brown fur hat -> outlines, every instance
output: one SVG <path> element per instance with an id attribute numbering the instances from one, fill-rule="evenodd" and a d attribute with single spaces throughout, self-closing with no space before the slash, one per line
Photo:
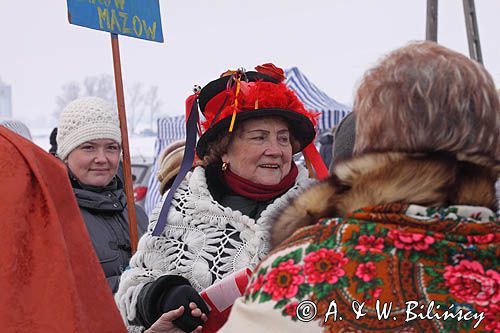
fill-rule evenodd
<path id="1" fill-rule="evenodd" d="M 299 228 L 317 223 L 318 219 L 344 216 L 348 213 L 363 207 L 393 203 L 414 204 L 431 207 L 438 207 L 446 205 L 466 205 L 487 207 L 494 211 L 498 210 L 494 186 L 498 173 L 498 165 L 486 158 L 472 162 L 461 162 L 439 154 L 368 153 L 339 163 L 335 168 L 335 172 L 327 179 L 311 187 L 292 201 L 280 215 L 272 227 L 271 236 L 272 246 L 276 246 Z"/>
<path id="2" fill-rule="evenodd" d="M 500 161 L 500 102 L 491 76 L 481 64 L 459 53 L 432 42 L 414 42 L 392 52 L 365 74 L 357 91 L 354 106 L 356 117 L 356 138 L 354 152 L 356 156 L 371 152 L 437 153 L 445 153 L 460 159 L 471 160 L 470 156 L 483 156 L 495 161 Z"/>
<path id="3" fill-rule="evenodd" d="M 182 161 L 184 155 L 184 151 L 185 141 L 181 140 L 182 141 L 177 141 L 166 147 L 160 155 L 159 160 L 159 170 L 157 174 L 157 177 L 160 183 L 160 187 L 159 190 L 162 195 L 169 189 L 172 183 L 179 171 Z"/>

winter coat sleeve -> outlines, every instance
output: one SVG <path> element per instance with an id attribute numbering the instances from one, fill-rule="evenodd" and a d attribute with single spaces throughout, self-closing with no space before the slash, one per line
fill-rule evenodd
<path id="1" fill-rule="evenodd" d="M 109 286 L 112 291 L 113 295 L 118 289 L 119 284 L 120 280 L 120 276 L 118 275 L 114 275 L 116 276 L 110 276 L 106 278 Z"/>
<path id="2" fill-rule="evenodd" d="M 140 238 L 146 231 L 148 226 L 148 217 L 144 210 L 141 206 L 137 205 L 136 206 L 136 217 L 138 228 L 138 233 Z"/>
<path id="3" fill-rule="evenodd" d="M 177 275 L 166 275 L 160 277 L 154 281 L 149 283 L 144 286 L 139 294 L 137 301 L 137 314 L 133 324 L 140 325 L 146 327 L 150 327 L 161 315 L 163 313 L 162 309 L 163 301 L 166 295 L 178 286 L 185 285 L 190 285 L 187 279 Z"/>

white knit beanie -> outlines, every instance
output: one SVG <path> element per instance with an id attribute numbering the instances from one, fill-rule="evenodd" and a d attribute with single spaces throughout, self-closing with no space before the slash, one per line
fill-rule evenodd
<path id="1" fill-rule="evenodd" d="M 71 152 L 73 150 L 84 142 L 100 139 L 111 139 L 117 142 L 121 145 L 121 136 L 117 111 L 115 109 L 112 104 L 99 97 L 83 97 L 73 101 L 66 106 L 60 115 L 57 136 L 57 154 L 60 159 L 64 161 Z"/>

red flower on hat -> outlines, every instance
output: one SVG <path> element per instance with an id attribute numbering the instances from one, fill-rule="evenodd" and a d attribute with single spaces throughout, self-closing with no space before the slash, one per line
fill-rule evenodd
<path id="1" fill-rule="evenodd" d="M 279 82 L 283 82 L 286 78 L 283 69 L 280 68 L 271 63 L 268 63 L 255 67 L 255 70 L 260 73 L 267 75 L 275 79 Z"/>
<path id="2" fill-rule="evenodd" d="M 269 82 L 259 81 L 255 82 L 241 82 L 242 89 L 238 96 L 238 100 L 237 113 L 249 110 L 254 110 L 258 100 L 258 108 L 274 108 L 288 110 L 301 114 L 307 117 L 315 127 L 317 122 L 316 117 L 320 114 L 313 111 L 308 111 L 292 90 L 282 83 L 277 84 Z M 204 113 L 205 119 L 202 123 L 202 128 L 206 131 L 209 127 L 224 101 L 226 102 L 219 114 L 217 121 L 230 117 L 234 111 L 235 90 L 225 90 L 215 96 L 206 104 Z"/>

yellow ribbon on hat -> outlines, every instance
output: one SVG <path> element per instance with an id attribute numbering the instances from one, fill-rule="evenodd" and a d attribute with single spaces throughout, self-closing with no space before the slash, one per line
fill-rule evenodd
<path id="1" fill-rule="evenodd" d="M 240 80 L 241 80 L 240 76 L 237 76 L 236 81 L 236 86 L 235 99 L 233 107 L 233 112 L 231 121 L 229 129 L 230 134 L 232 132 L 234 127 L 236 116 L 236 112 L 238 105 L 238 95 L 240 91 Z"/>

